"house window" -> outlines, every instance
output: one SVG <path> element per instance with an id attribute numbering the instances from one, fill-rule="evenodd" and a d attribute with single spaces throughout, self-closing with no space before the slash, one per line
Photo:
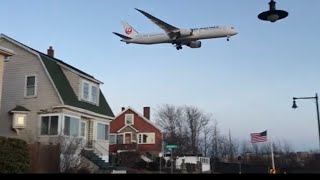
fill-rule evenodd
<path id="1" fill-rule="evenodd" d="M 109 144 L 117 144 L 117 137 L 116 139 L 117 135 L 115 134 L 110 134 L 109 139 Z"/>
<path id="2" fill-rule="evenodd" d="M 132 114 L 125 114 L 125 124 L 128 125 L 133 125 L 134 123 L 134 115 Z"/>
<path id="3" fill-rule="evenodd" d="M 85 82 L 83 84 L 83 99 L 89 101 L 89 84 Z"/>
<path id="4" fill-rule="evenodd" d="M 155 133 L 139 133 L 138 138 L 138 143 L 141 144 L 155 144 Z"/>
<path id="5" fill-rule="evenodd" d="M 110 134 L 109 139 L 110 137 L 109 141 L 109 144 L 123 144 L 123 134 Z"/>
<path id="6" fill-rule="evenodd" d="M 59 117 L 57 116 L 42 116 L 41 119 L 41 135 L 58 135 L 58 121 Z"/>
<path id="7" fill-rule="evenodd" d="M 82 96 L 82 100 L 98 105 L 99 93 L 98 94 L 99 90 L 98 85 L 83 80 L 82 83 L 82 94 L 81 92 Z"/>
<path id="8" fill-rule="evenodd" d="M 80 122 L 81 121 L 77 118 L 66 116 L 65 115 L 64 126 L 64 135 L 75 137 L 78 137 L 79 136 L 79 132 L 80 126 L 79 128 Z"/>
<path id="9" fill-rule="evenodd" d="M 34 75 L 27 75 L 25 81 L 25 97 L 34 97 L 36 96 L 37 82 L 36 84 L 37 80 L 37 77 Z"/>
<path id="10" fill-rule="evenodd" d="M 117 144 L 123 144 L 123 134 L 118 134 L 117 137 Z"/>
<path id="11" fill-rule="evenodd" d="M 95 86 L 91 86 L 91 102 L 96 103 L 97 103 L 98 92 L 98 88 Z"/>
<path id="12" fill-rule="evenodd" d="M 108 140 L 109 132 L 108 134 L 109 130 L 109 126 L 106 124 L 101 123 L 97 123 L 97 140 Z"/>

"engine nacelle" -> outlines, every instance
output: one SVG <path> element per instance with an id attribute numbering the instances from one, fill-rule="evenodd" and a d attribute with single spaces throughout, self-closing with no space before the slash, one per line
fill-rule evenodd
<path id="1" fill-rule="evenodd" d="M 193 33 L 194 32 L 190 29 L 181 29 L 180 32 L 180 37 L 182 37 L 191 36 Z"/>
<path id="2" fill-rule="evenodd" d="M 191 48 L 200 48 L 201 46 L 201 41 L 192 41 L 186 45 L 189 46 Z"/>

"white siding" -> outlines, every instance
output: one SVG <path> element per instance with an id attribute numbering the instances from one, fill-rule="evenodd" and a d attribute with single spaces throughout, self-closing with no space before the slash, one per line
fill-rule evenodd
<path id="1" fill-rule="evenodd" d="M 0 42 L 0 45 L 6 48 L 12 49 L 16 54 L 10 58 L 9 62 L 4 62 L 4 73 L 2 99 L 0 113 L 0 135 L 11 136 L 17 136 L 16 132 L 12 130 L 12 123 L 11 116 L 7 113 L 12 109 L 17 105 L 20 105 L 25 107 L 31 111 L 27 118 L 27 125 L 26 129 L 21 132 L 20 137 L 24 137 L 28 140 L 35 140 L 35 138 L 38 134 L 38 112 L 43 109 L 51 109 L 52 106 L 61 105 L 59 98 L 44 69 L 37 56 L 6 40 L 2 39 Z M 34 98 L 24 98 L 25 75 L 29 74 L 37 74 L 37 96 Z"/>
<path id="2" fill-rule="evenodd" d="M 79 75 L 76 74 L 62 67 L 63 68 L 61 68 L 66 77 L 70 84 L 74 92 L 79 99 L 80 93 L 79 95 L 80 90 L 79 92 L 81 86 L 80 81 L 81 83 Z"/>

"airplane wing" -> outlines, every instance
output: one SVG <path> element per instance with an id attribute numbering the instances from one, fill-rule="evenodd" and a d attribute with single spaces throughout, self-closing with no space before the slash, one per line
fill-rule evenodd
<path id="1" fill-rule="evenodd" d="M 135 9 L 140 12 L 148 18 L 154 23 L 166 32 L 169 37 L 171 38 L 178 37 L 176 36 L 180 33 L 180 29 L 169 24 L 153 16 L 146 12 L 136 8 Z"/>

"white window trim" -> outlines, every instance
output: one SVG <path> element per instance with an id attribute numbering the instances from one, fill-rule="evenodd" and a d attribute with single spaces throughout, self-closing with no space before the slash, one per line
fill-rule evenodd
<path id="1" fill-rule="evenodd" d="M 88 128 L 87 123 L 88 125 L 87 121 L 83 120 L 80 119 L 80 127 L 79 136 L 85 140 L 87 139 L 87 126 Z M 84 136 L 81 135 L 81 123 L 84 123 L 85 125 Z"/>
<path id="2" fill-rule="evenodd" d="M 25 75 L 25 79 L 24 92 L 24 97 L 27 98 L 32 98 L 37 97 L 37 80 L 38 82 L 37 74 L 27 74 L 29 75 Z M 27 79 L 28 77 L 32 77 L 34 76 L 35 78 L 35 91 L 34 95 L 30 96 L 27 96 Z"/>
<path id="3" fill-rule="evenodd" d="M 62 126 L 62 135 L 68 137 L 79 138 L 80 136 L 82 139 L 81 135 L 81 131 L 80 133 L 81 129 L 81 121 L 82 123 L 81 118 L 80 116 L 71 115 L 67 114 L 63 114 L 63 118 L 62 123 L 63 121 Z M 71 135 L 66 135 L 64 134 L 65 122 L 65 118 L 66 116 L 78 119 L 79 121 L 79 126 L 78 124 L 79 128 L 79 133 L 77 137 L 69 136 Z"/>
<path id="4" fill-rule="evenodd" d="M 80 96 L 80 100 L 93 104 L 98 106 L 99 104 L 100 92 L 99 85 L 93 83 L 83 79 L 79 80 L 81 81 Z M 83 95 L 84 83 L 90 84 L 89 85 L 89 100 L 84 99 Z M 96 102 L 93 102 L 92 99 L 92 86 L 95 86 L 97 89 L 97 98 Z"/>
<path id="5" fill-rule="evenodd" d="M 149 132 L 151 133 L 148 132 L 144 132 L 146 133 L 138 133 L 137 136 L 137 140 L 138 144 L 155 144 L 156 142 L 156 136 L 154 132 Z M 139 142 L 139 136 L 144 134 L 153 134 L 154 136 L 154 142 L 150 143 Z"/>
<path id="6" fill-rule="evenodd" d="M 95 136 L 94 139 L 97 141 L 109 141 L 110 129 L 110 124 L 108 123 L 97 121 L 96 120 L 94 128 L 95 132 L 95 134 L 94 132 Z M 109 139 L 105 140 L 98 139 L 98 126 L 99 122 L 101 124 L 108 125 L 108 138 Z"/>
<path id="7" fill-rule="evenodd" d="M 125 114 L 125 125 L 134 125 L 134 114 Z M 127 116 L 132 116 L 132 124 L 128 124 L 126 118 L 127 120 Z"/>
<path id="8" fill-rule="evenodd" d="M 57 136 L 61 135 L 61 128 L 62 124 L 61 122 L 62 114 L 60 113 L 55 113 L 51 114 L 45 114 L 39 115 L 39 131 L 38 133 L 40 137 L 59 137 Z M 46 117 L 47 116 L 58 116 L 58 130 L 57 135 L 41 135 L 41 129 L 42 117 Z"/>

